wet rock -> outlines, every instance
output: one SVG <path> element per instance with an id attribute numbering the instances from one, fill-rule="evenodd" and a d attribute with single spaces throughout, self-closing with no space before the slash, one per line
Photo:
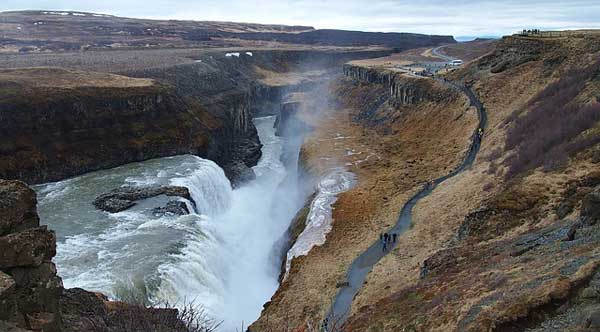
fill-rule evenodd
<path id="1" fill-rule="evenodd" d="M 39 226 L 39 219 L 36 210 L 36 205 L 37 201 L 35 192 L 24 183 L 20 181 L 14 181 L 0 180 L 0 212 L 0 236 Z"/>
<path id="2" fill-rule="evenodd" d="M 194 204 L 195 204 L 188 189 L 189 188 L 176 186 L 157 186 L 135 187 L 130 186 L 118 188 L 108 193 L 98 196 L 93 203 L 96 208 L 112 213 L 123 211 L 134 206 L 136 201 L 161 195 L 182 197 L 189 200 Z"/>
<path id="3" fill-rule="evenodd" d="M 190 211 L 189 211 L 185 202 L 179 201 L 169 201 L 165 207 L 160 207 L 153 209 L 153 214 L 157 216 L 170 215 L 180 215 L 178 216 L 190 214 Z"/>
<path id="4" fill-rule="evenodd" d="M 56 239 L 54 231 L 48 231 L 46 226 L 40 227 L 19 232 L 0 237 L 0 269 L 27 266 L 35 267 L 40 265 L 45 261 L 49 261 L 56 253 Z"/>
<path id="5" fill-rule="evenodd" d="M 243 184 L 256 179 L 256 175 L 252 169 L 242 162 L 237 161 L 228 164 L 223 167 L 226 175 L 232 182 L 232 187 L 237 188 Z"/>
<path id="6" fill-rule="evenodd" d="M 136 203 L 132 201 L 115 198 L 106 198 L 108 199 L 101 200 L 97 202 L 95 200 L 94 205 L 95 207 L 101 210 L 112 213 L 116 213 L 133 207 Z"/>
<path id="7" fill-rule="evenodd" d="M 582 203 L 582 208 L 581 215 L 585 223 L 589 225 L 593 225 L 597 223 L 600 219 L 600 186 L 598 186 L 590 193 L 585 196 Z"/>

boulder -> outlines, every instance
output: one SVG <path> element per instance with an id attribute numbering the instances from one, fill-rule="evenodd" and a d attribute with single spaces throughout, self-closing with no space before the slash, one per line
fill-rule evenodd
<path id="1" fill-rule="evenodd" d="M 185 202 L 179 201 L 169 201 L 165 207 L 160 207 L 153 209 L 153 214 L 157 216 L 172 215 L 180 215 L 178 216 L 185 215 L 190 214 L 190 213 Z"/>
<path id="2" fill-rule="evenodd" d="M 46 226 L 30 229 L 0 237 L 0 269 L 4 269 L 16 267 L 33 267 L 40 266 L 43 262 L 52 260 L 50 259 L 56 255 L 56 238 L 54 232 L 48 230 Z"/>
<path id="3" fill-rule="evenodd" d="M 96 208 L 112 213 L 123 211 L 134 206 L 136 201 L 161 195 L 182 197 L 189 200 L 194 204 L 195 204 L 187 187 L 173 186 L 146 186 L 142 187 L 128 186 L 115 189 L 108 193 L 98 196 L 93 203 Z"/>
<path id="4" fill-rule="evenodd" d="M 35 192 L 24 183 L 20 181 L 14 181 L 0 180 L 0 212 L 0 237 L 12 233 L 39 226 L 39 219 L 36 210 L 36 205 L 37 201 Z"/>
<path id="5" fill-rule="evenodd" d="M 585 196 L 582 203 L 582 209 L 581 214 L 583 221 L 589 225 L 596 224 L 600 219 L 600 186 L 597 186 L 593 191 Z"/>

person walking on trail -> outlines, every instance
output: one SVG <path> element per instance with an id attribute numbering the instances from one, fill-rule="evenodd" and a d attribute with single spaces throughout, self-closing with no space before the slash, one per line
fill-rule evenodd
<path id="1" fill-rule="evenodd" d="M 480 127 L 478 130 L 478 136 L 480 140 L 482 139 L 483 135 L 483 131 Z"/>
<path id="2" fill-rule="evenodd" d="M 383 247 L 383 251 L 386 251 L 387 249 L 387 247 L 389 239 L 389 234 L 387 233 L 385 233 L 383 237 L 384 237 Z"/>
<path id="3" fill-rule="evenodd" d="M 392 239 L 392 243 L 396 243 L 397 237 L 397 233 L 393 233 L 392 235 L 393 241 Z"/>
<path id="4" fill-rule="evenodd" d="M 327 317 L 323 320 L 322 324 L 321 329 L 322 332 L 328 332 L 328 317 Z"/>

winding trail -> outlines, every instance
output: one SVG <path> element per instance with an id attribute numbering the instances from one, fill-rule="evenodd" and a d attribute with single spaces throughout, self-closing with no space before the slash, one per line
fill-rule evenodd
<path id="1" fill-rule="evenodd" d="M 402 207 L 397 223 L 387 232 L 401 235 L 410 227 L 413 208 L 420 200 L 430 195 L 436 186 L 453 177 L 467 169 L 472 165 L 480 149 L 481 139 L 478 133 L 480 128 L 484 132 L 487 122 L 487 115 L 483 105 L 470 88 L 459 83 L 447 81 L 439 78 L 434 78 L 435 80 L 462 92 L 469 98 L 471 105 L 477 108 L 479 120 L 479 125 L 472 135 L 471 142 L 468 152 L 459 167 L 450 173 L 444 176 L 434 180 L 434 185 L 427 184 L 417 193 Z M 390 245 L 386 251 L 383 251 L 379 240 L 374 243 L 356 259 L 353 262 L 350 266 L 346 276 L 347 285 L 341 288 L 336 296 L 332 305 L 326 317 L 330 325 L 335 325 L 334 330 L 342 325 L 348 317 L 353 299 L 362 287 L 368 274 L 372 269 L 374 265 L 380 261 L 383 257 L 390 253 L 395 246 L 401 239 L 400 237 L 397 242 Z"/>

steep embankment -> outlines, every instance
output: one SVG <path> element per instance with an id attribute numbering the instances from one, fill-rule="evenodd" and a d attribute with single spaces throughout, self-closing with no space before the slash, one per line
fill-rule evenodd
<path id="1" fill-rule="evenodd" d="M 261 319 L 252 326 L 252 331 L 261 331 L 284 324 L 295 327 L 307 324 L 318 326 L 329 308 L 339 286 L 343 286 L 346 269 L 352 261 L 394 223 L 401 206 L 427 181 L 449 173 L 458 164 L 465 154 L 477 122 L 477 114 L 464 95 L 435 81 L 407 76 L 390 71 L 366 70 L 360 67 L 348 66 L 344 68 L 345 76 L 317 89 L 320 94 L 306 96 L 303 119 L 316 129 L 303 145 L 302 158 L 305 169 L 317 176 L 324 174 L 333 167 L 345 167 L 357 175 L 356 186 L 340 195 L 333 209 L 333 226 L 324 245 L 312 249 L 308 255 L 295 258 L 292 263 L 290 273 L 263 312 Z"/>
<path id="2" fill-rule="evenodd" d="M 597 33 L 566 38 L 535 38 L 511 36 L 503 38 L 492 53 L 450 75 L 451 79 L 467 81 L 486 107 L 489 123 L 480 154 L 472 168 L 436 188 L 432 194 L 417 204 L 413 218 L 414 227 L 401 238 L 398 247 L 375 267 L 363 289 L 353 304 L 353 314 L 346 326 L 354 330 L 373 328 L 382 331 L 412 330 L 417 331 L 525 331 L 572 330 L 593 331 L 598 328 L 598 235 L 596 222 L 598 179 L 597 171 L 598 139 L 598 79 L 600 72 L 596 61 L 600 50 Z"/>

